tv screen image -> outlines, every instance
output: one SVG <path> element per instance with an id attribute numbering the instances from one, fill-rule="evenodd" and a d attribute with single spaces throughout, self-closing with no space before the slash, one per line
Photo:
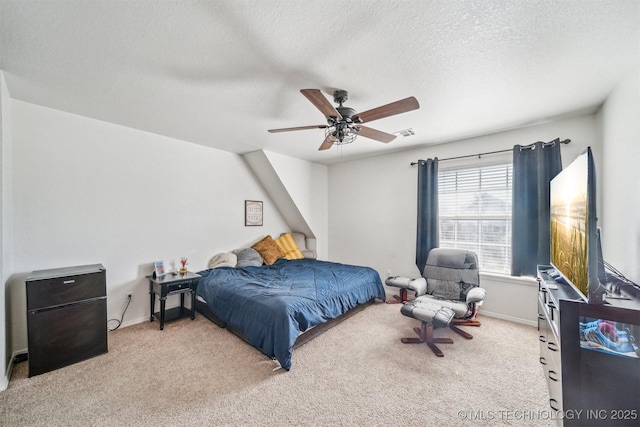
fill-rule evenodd
<path id="1" fill-rule="evenodd" d="M 589 204 L 589 176 L 588 155 L 583 153 L 551 181 L 550 194 L 550 230 L 551 246 L 550 250 L 551 262 L 561 275 L 579 291 L 584 299 L 588 300 L 589 286 Z"/>
<path id="2" fill-rule="evenodd" d="M 579 328 L 580 338 L 580 346 L 586 349 L 598 351 L 619 356 L 638 358 L 639 352 L 635 337 L 638 335 L 639 325 L 637 325 L 590 317 L 581 316 Z"/>

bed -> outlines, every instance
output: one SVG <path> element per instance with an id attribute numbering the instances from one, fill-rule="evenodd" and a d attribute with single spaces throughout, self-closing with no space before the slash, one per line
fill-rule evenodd
<path id="1" fill-rule="evenodd" d="M 379 274 L 371 268 L 310 259 L 287 260 L 279 259 L 272 265 L 254 266 L 238 268 L 222 267 L 204 270 L 197 273 L 202 276 L 197 289 L 197 310 L 220 326 L 239 332 L 242 338 L 268 356 L 276 359 L 285 370 L 291 369 L 293 346 L 301 333 L 338 317 L 360 305 L 375 299 L 385 301 L 385 293 Z"/>

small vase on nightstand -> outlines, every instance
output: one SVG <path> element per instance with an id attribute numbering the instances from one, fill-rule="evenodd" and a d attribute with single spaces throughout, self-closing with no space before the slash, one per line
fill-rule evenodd
<path id="1" fill-rule="evenodd" d="M 181 264 L 181 268 L 179 269 L 179 273 L 183 275 L 187 273 L 187 269 L 186 267 L 187 263 L 187 259 L 186 257 L 182 257 L 180 262 Z"/>

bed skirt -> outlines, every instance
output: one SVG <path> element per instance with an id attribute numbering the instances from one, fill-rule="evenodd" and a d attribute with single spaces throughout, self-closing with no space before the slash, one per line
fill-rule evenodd
<path id="1" fill-rule="evenodd" d="M 366 302 L 355 307 L 338 317 L 316 326 L 305 331 L 300 334 L 293 345 L 294 350 L 347 319 L 375 303 L 376 299 L 374 298 Z M 250 345 L 248 341 L 240 331 L 228 325 L 211 311 L 208 305 L 199 299 L 196 299 L 196 311 L 221 328 L 225 328 L 246 342 Z"/>

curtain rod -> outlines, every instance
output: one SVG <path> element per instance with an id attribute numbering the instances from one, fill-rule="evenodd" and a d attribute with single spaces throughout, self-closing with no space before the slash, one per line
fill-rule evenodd
<path id="1" fill-rule="evenodd" d="M 481 156 L 500 153 L 508 152 L 512 152 L 514 149 L 503 149 L 505 150 L 500 150 L 469 155 L 457 156 L 448 158 L 438 159 L 439 162 L 443 161 L 474 157 L 480 158 Z M 561 141 L 558 139 L 548 142 L 543 143 L 544 146 L 550 145 L 556 142 L 560 142 L 562 144 L 568 144 L 572 141 L 570 139 L 566 139 Z M 521 150 L 526 149 L 534 149 L 536 142 L 528 145 L 519 147 Z M 411 162 L 410 165 L 413 166 L 421 162 L 426 161 L 421 159 L 416 162 Z"/>

